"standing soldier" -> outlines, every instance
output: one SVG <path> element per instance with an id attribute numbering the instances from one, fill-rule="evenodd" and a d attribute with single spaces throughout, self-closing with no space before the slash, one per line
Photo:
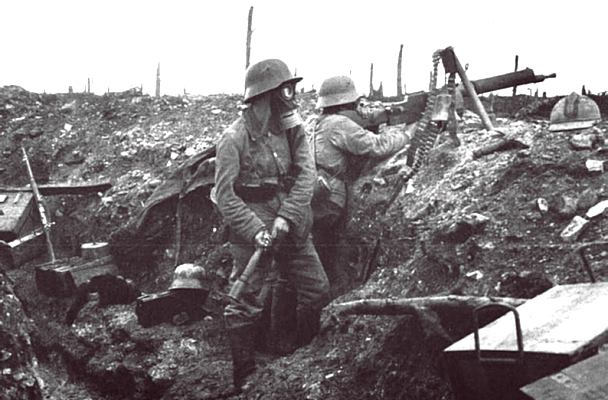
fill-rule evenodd
<path id="1" fill-rule="evenodd" d="M 315 245 L 331 284 L 333 295 L 339 295 L 341 290 L 350 283 L 352 277 L 345 276 L 335 264 L 340 237 L 347 217 L 347 183 L 357 178 L 356 164 L 362 163 L 365 159 L 386 157 L 394 154 L 403 148 L 410 140 L 408 135 L 400 133 L 392 134 L 388 133 L 378 134 L 366 129 L 368 125 L 376 125 L 360 112 L 359 102 L 362 96 L 357 93 L 353 82 L 348 76 L 337 76 L 326 79 L 320 87 L 317 108 L 322 110 L 322 114 L 318 120 L 312 133 L 312 151 L 319 177 L 315 190 L 315 196 L 312 203 L 314 217 L 313 236 Z"/>
<path id="2" fill-rule="evenodd" d="M 313 245 L 310 233 L 312 218 L 310 203 L 316 174 L 313 161 L 295 99 L 295 85 L 301 78 L 293 77 L 285 63 L 277 59 L 268 59 L 250 66 L 246 72 L 244 101 L 248 106 L 243 113 L 220 137 L 217 147 L 215 183 L 217 205 L 230 230 L 231 251 L 237 267 L 244 268 L 257 246 L 267 249 L 239 299 L 231 299 L 224 312 L 225 323 L 228 331 L 233 361 L 233 380 L 236 390 L 242 389 L 248 376 L 255 370 L 254 347 L 254 325 L 260 317 L 263 307 L 261 295 L 270 284 L 269 272 L 273 259 L 281 279 L 289 280 L 297 292 L 297 345 L 308 344 L 319 329 L 320 310 L 327 301 L 329 287 L 328 280 Z"/>

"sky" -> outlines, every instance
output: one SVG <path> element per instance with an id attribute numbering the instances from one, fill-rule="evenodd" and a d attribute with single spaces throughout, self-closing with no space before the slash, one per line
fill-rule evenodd
<path id="1" fill-rule="evenodd" d="M 299 76 L 304 78 L 298 86 L 307 90 L 319 87 L 324 79 L 336 75 L 350 75 L 362 95 L 369 90 L 370 64 L 374 63 L 374 85 L 383 84 L 385 95 L 396 95 L 398 48 L 403 45 L 402 81 L 407 92 L 427 89 L 434 50 L 452 46 L 462 65 L 468 65 L 467 75 L 473 80 L 514 71 L 515 55 L 519 55 L 519 70 L 530 66 L 536 74 L 557 74 L 557 78 L 518 88 L 518 93 L 546 92 L 550 96 L 580 92 L 583 85 L 594 93 L 608 91 L 608 57 L 604 48 L 607 16 L 605 2 L 586 0 L 568 1 L 520 0 L 498 1 L 464 0 L 391 1 L 385 0 L 232 0 L 215 1 L 193 0 L 0 0 L 0 35 L 1 39 L 0 86 L 17 85 L 32 92 L 65 93 L 71 85 L 76 92 L 85 90 L 89 78 L 91 91 L 100 94 L 142 87 L 145 93 L 154 94 L 157 68 L 160 63 L 161 95 L 232 93 L 242 94 L 244 89 L 246 32 L 249 8 L 253 6 L 251 63 L 268 58 L 280 58 Z"/>

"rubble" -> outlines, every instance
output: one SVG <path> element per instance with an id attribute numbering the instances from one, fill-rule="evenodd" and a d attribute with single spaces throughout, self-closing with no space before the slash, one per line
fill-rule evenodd
<path id="1" fill-rule="evenodd" d="M 86 301 L 70 328 L 63 321 L 72 299 L 48 297 L 35 287 L 35 262 L 5 272 L 14 282 L 15 292 L 32 317 L 30 354 L 41 355 L 38 365 L 46 385 L 38 391 L 51 399 L 74 398 L 110 399 L 129 398 L 181 399 L 219 395 L 230 382 L 230 358 L 221 323 L 222 299 L 216 294 L 226 289 L 231 266 L 223 226 L 204 190 L 194 189 L 184 200 L 182 211 L 182 247 L 176 252 L 175 203 L 163 203 L 146 214 L 146 236 L 128 237 L 120 228 L 130 228 L 153 194 L 183 164 L 210 148 L 223 129 L 238 115 L 241 95 L 161 97 L 157 98 L 136 93 L 82 94 L 35 94 L 16 87 L 0 87 L 0 148 L 6 156 L 0 186 L 23 187 L 28 183 L 16 143 L 25 143 L 40 187 L 57 182 L 87 183 L 110 182 L 112 187 L 102 192 L 48 195 L 59 259 L 80 254 L 82 243 L 107 242 L 129 262 L 117 266 L 143 293 L 164 293 L 170 284 L 177 252 L 182 261 L 200 263 L 210 274 L 210 289 L 205 316 L 187 319 L 173 313 L 162 322 L 146 328 L 139 323 L 135 302 L 101 306 L 98 301 Z M 349 250 L 342 261 L 355 276 L 364 271 L 368 281 L 341 297 L 340 301 L 459 294 L 470 296 L 532 295 L 551 284 L 588 282 L 588 274 L 568 259 L 573 245 L 599 240 L 608 226 L 608 218 L 603 218 L 608 185 L 605 174 L 587 171 L 586 160 L 603 160 L 598 147 L 573 151 L 568 142 L 571 133 L 547 131 L 546 114 L 550 98 L 522 111 L 527 120 L 512 120 L 513 115 L 531 100 L 518 96 L 513 99 L 495 97 L 498 130 L 529 147 L 492 153 L 472 160 L 473 150 L 495 143 L 475 114 L 467 111 L 459 122 L 460 147 L 436 146 L 421 169 L 384 217 L 377 212 L 391 193 L 392 185 L 373 182 L 392 161 L 369 167 L 353 187 L 354 207 L 346 236 Z M 310 345 L 285 358 L 269 358 L 255 375 L 257 386 L 239 398 L 371 398 L 452 399 L 451 389 L 441 371 L 440 353 L 451 342 L 471 331 L 467 315 L 440 320 L 444 333 L 434 323 L 413 318 L 347 316 L 337 319 L 326 313 L 322 333 Z M 599 282 L 608 278 L 606 247 L 595 246 L 586 257 Z M 562 241 L 559 234 L 577 212 L 589 221 L 573 242 Z M 301 95 L 303 119 L 314 117 L 315 92 Z M 564 196 L 575 200 L 564 213 L 555 212 L 554 200 Z M 549 212 L 539 214 L 537 199 L 548 199 Z M 510 113 L 504 111 L 511 100 L 515 105 Z M 129 393 L 114 389 L 127 384 Z M 34 363 L 24 356 L 26 370 Z M 402 125 L 382 128 L 401 131 Z M 604 133 L 607 124 L 599 123 L 598 129 Z"/>

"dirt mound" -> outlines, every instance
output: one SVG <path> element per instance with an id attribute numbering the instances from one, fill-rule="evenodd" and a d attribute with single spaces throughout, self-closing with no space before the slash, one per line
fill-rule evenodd
<path id="1" fill-rule="evenodd" d="M 599 124 L 591 147 L 573 150 L 570 133 L 547 131 L 548 121 L 529 111 L 525 121 L 499 117 L 497 129 L 528 147 L 473 158 L 473 151 L 498 139 L 482 129 L 478 117 L 467 112 L 459 126 L 460 147 L 441 137 L 425 165 L 386 213 L 382 213 L 395 187 L 396 173 L 390 166 L 400 162 L 399 156 L 368 168 L 354 188 L 355 205 L 346 235 L 349 239 L 343 261 L 359 286 L 337 300 L 407 297 L 449 293 L 531 297 L 554 284 L 589 281 L 580 259 L 572 253 L 577 242 L 600 241 L 608 225 L 605 215 L 594 217 L 574 242 L 565 241 L 559 236 L 575 215 L 583 216 L 591 204 L 608 197 L 608 175 L 586 169 L 587 159 L 608 160 L 604 147 L 607 125 Z M 112 182 L 112 188 L 103 194 L 48 197 L 56 227 L 54 239 L 59 257 L 78 255 L 80 242 L 107 241 L 113 232 L 132 223 L 153 191 L 181 164 L 210 145 L 239 112 L 240 96 L 176 97 L 155 98 L 132 91 L 97 96 L 89 94 L 34 94 L 17 87 L 0 88 L 0 146 L 4 159 L 0 184 L 14 186 L 28 183 L 19 147 L 26 147 L 39 182 Z M 219 313 L 222 297 L 204 320 L 144 328 L 138 325 L 133 304 L 102 307 L 95 301 L 88 302 L 71 328 L 62 323 L 71 299 L 51 298 L 38 294 L 32 278 L 36 261 L 6 273 L 13 279 L 15 292 L 34 323 L 30 333 L 39 364 L 40 390 L 47 398 L 142 399 L 218 398 L 230 384 L 230 357 Z M 338 317 L 329 306 L 324 314 L 323 332 L 311 344 L 288 357 L 277 358 L 262 354 L 255 389 L 240 398 L 347 399 L 449 399 L 453 397 L 441 364 L 441 350 L 471 330 L 470 322 L 462 315 L 430 321 L 416 317 L 359 316 Z M 214 288 L 222 290 L 231 262 L 223 242 L 221 220 L 203 193 L 197 193 L 184 203 L 182 260 L 202 263 L 215 275 Z M 154 239 L 129 271 L 124 271 L 145 293 L 167 289 L 176 255 L 174 204 L 158 210 Z M 587 255 L 596 280 L 608 280 L 608 249 L 595 247 Z M 313 115 L 315 93 L 301 95 L 303 118 Z M 547 200 L 548 209 L 539 209 L 539 199 Z"/>

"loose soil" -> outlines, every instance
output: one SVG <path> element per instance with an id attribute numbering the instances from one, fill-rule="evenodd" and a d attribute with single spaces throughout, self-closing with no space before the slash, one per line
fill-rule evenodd
<path id="1" fill-rule="evenodd" d="M 588 134 L 594 138 L 592 147 L 575 150 L 571 144 L 572 132 L 549 132 L 547 116 L 555 100 L 521 96 L 496 100 L 497 130 L 529 146 L 525 149 L 496 152 L 474 160 L 471 152 L 498 139 L 483 129 L 477 116 L 467 111 L 459 124 L 460 147 L 441 136 L 428 161 L 384 215 L 381 211 L 395 188 L 394 167 L 401 159 L 401 154 L 368 167 L 353 187 L 353 205 L 341 261 L 352 278 L 351 286 L 324 310 L 322 330 L 312 343 L 283 358 L 260 352 L 254 388 L 232 399 L 454 399 L 441 357 L 443 349 L 472 330 L 469 315 L 442 316 L 439 321 L 417 316 L 339 316 L 334 304 L 356 299 L 417 297 L 448 293 L 532 298 L 552 285 L 590 281 L 578 257 L 572 254 L 575 244 L 605 239 L 608 219 L 604 214 L 593 219 L 574 242 L 565 242 L 559 235 L 575 215 L 583 216 L 590 206 L 608 197 L 608 174 L 589 172 L 584 165 L 587 159 L 608 160 L 605 147 L 608 125 L 602 122 Z M 132 225 L 151 193 L 181 164 L 210 146 L 239 113 L 241 96 L 232 95 L 167 97 L 155 98 L 133 91 L 98 96 L 90 94 L 37 94 L 13 86 L 0 88 L 0 147 L 3 159 L 0 185 L 21 186 L 28 184 L 19 145 L 27 149 L 38 183 L 110 181 L 113 187 L 103 194 L 47 196 L 54 226 L 53 238 L 58 258 L 79 256 L 81 243 L 114 240 Z M 185 199 L 180 260 L 205 266 L 212 286 L 207 316 L 201 320 L 143 328 L 138 323 L 133 303 L 101 306 L 93 293 L 71 327 L 62 323 L 72 299 L 45 296 L 38 291 L 33 278 L 35 266 L 48 260 L 45 254 L 21 267 L 5 271 L 7 295 L 12 291 L 21 302 L 11 305 L 29 321 L 20 336 L 32 340 L 22 353 L 37 377 L 40 390 L 21 398 L 70 399 L 195 399 L 226 398 L 231 382 L 231 360 L 220 312 L 231 262 L 220 219 L 203 188 Z M 171 206 L 155 211 L 154 241 L 119 267 L 143 293 L 154 293 L 168 289 L 175 263 L 175 218 Z M 595 247 L 589 253 L 590 266 L 597 281 L 608 281 L 608 247 Z M 302 93 L 300 100 L 304 119 L 314 117 L 315 93 Z M 564 195 L 575 199 L 575 209 L 562 208 Z M 546 199 L 551 207 L 545 212 L 538 209 L 538 198 Z M 484 224 L 470 224 L 471 218 L 481 218 Z M 404 127 L 383 127 L 385 131 Z"/>

